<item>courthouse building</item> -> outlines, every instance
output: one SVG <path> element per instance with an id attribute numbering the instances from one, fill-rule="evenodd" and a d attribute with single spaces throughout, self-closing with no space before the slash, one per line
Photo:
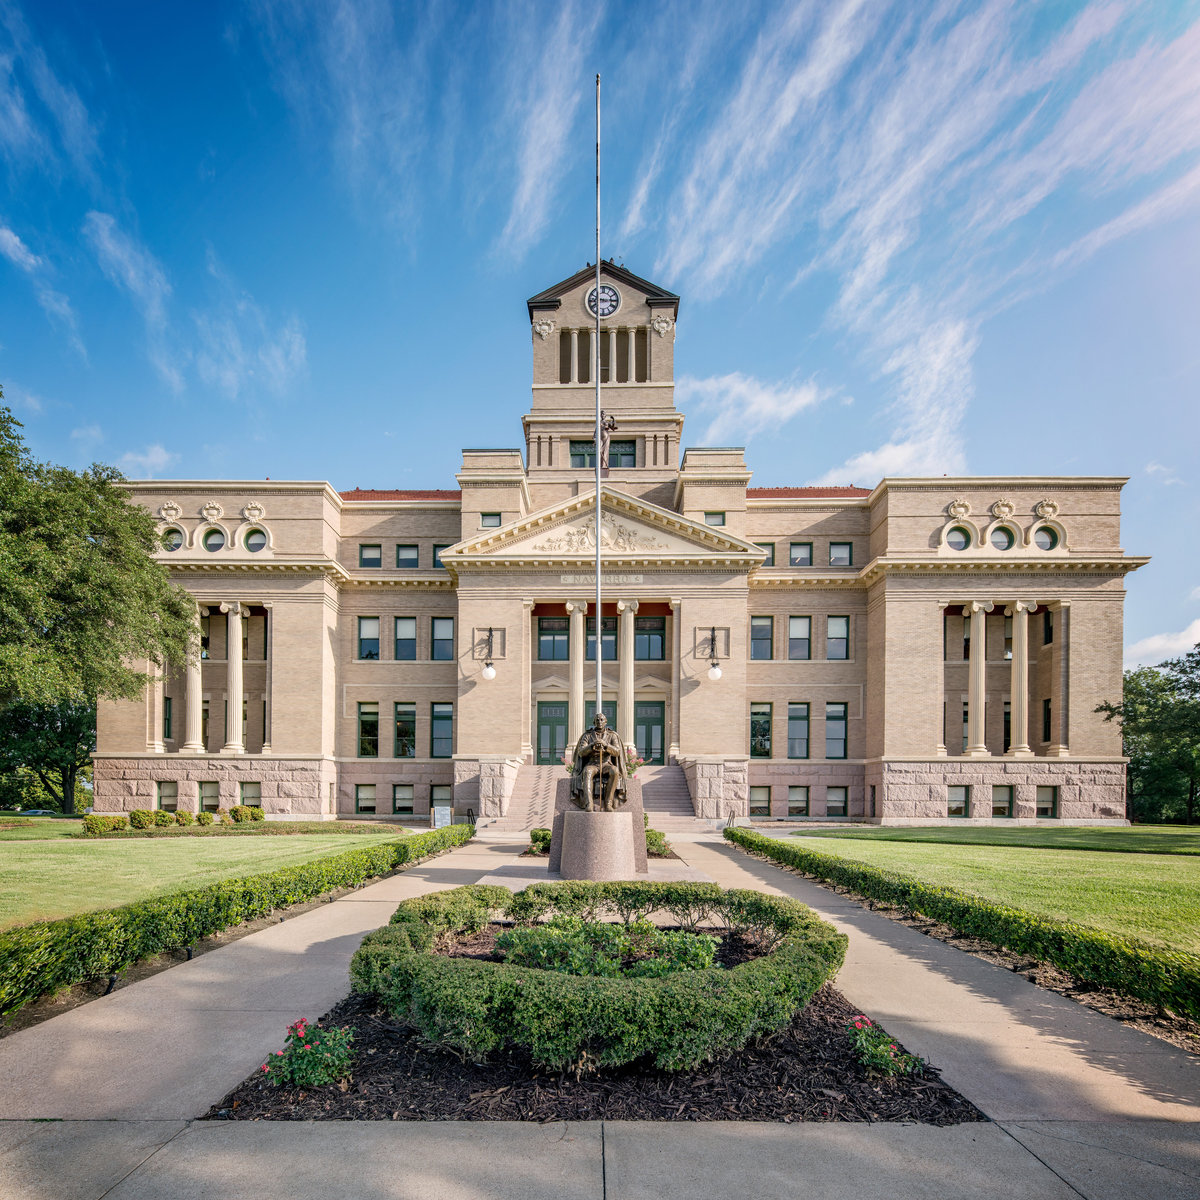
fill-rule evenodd
<path id="1" fill-rule="evenodd" d="M 201 654 L 185 671 L 158 673 L 141 701 L 101 703 L 95 770 L 96 808 L 209 808 L 259 802 L 270 816 L 421 815 L 438 799 L 485 817 L 504 816 L 523 777 L 562 771 L 562 759 L 593 715 L 597 632 L 603 667 L 603 706 L 626 743 L 686 788 L 698 818 L 741 816 L 902 822 L 1124 819 L 1124 766 L 1118 729 L 1095 714 L 1096 704 L 1121 697 L 1123 576 L 1145 562 L 1120 548 L 1120 477 L 885 478 L 873 487 L 754 487 L 742 448 L 682 446 L 684 418 L 674 405 L 674 345 L 680 298 L 611 263 L 602 264 L 600 359 L 603 406 L 617 421 L 601 491 L 604 611 L 594 611 L 594 267 L 528 300 L 533 386 L 519 449 L 465 449 L 453 489 L 337 491 L 326 482 L 176 480 L 133 483 L 133 499 L 160 518 L 171 576 L 197 599 Z"/>

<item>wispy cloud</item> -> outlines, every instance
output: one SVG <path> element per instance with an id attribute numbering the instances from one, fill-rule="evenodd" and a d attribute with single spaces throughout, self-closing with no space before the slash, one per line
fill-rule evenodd
<path id="1" fill-rule="evenodd" d="M 1146 474 L 1158 482 L 1166 486 L 1184 485 L 1184 480 L 1177 475 L 1175 468 L 1152 460 L 1144 468 Z"/>
<path id="2" fill-rule="evenodd" d="M 45 410 L 46 404 L 41 397 L 18 385 L 6 383 L 4 390 L 3 403 L 17 412 L 32 415 L 41 415 Z"/>
<path id="3" fill-rule="evenodd" d="M 1136 642 L 1126 648 L 1124 656 L 1124 664 L 1126 668 L 1157 665 L 1165 660 L 1184 654 L 1200 642 L 1200 618 L 1196 618 L 1184 629 L 1175 633 L 1164 633 L 1152 635 Z"/>
<path id="4" fill-rule="evenodd" d="M 76 318 L 68 297 L 53 287 L 48 281 L 50 269 L 45 259 L 32 251 L 12 229 L 0 224 L 0 254 L 28 277 L 40 307 L 58 324 L 66 331 L 73 347 L 86 359 L 86 351 L 79 336 Z"/>
<path id="5" fill-rule="evenodd" d="M 676 389 L 680 402 L 709 417 L 709 423 L 702 436 L 702 444 L 715 445 L 738 439 L 749 439 L 760 432 L 777 430 L 801 412 L 819 403 L 826 395 L 813 382 L 796 385 L 769 383 L 736 372 L 722 376 L 706 378 L 683 377 L 677 382 Z"/>
<path id="6" fill-rule="evenodd" d="M 179 457 L 176 453 L 167 451 L 160 443 L 147 446 L 141 452 L 129 451 L 118 459 L 117 465 L 124 474 L 137 478 L 154 478 Z"/>

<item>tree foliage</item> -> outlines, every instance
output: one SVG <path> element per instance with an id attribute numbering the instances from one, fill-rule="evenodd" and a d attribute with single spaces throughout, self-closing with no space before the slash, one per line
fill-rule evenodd
<path id="1" fill-rule="evenodd" d="M 132 698 L 140 695 L 146 681 L 145 662 L 183 664 L 194 632 L 194 602 L 184 590 L 172 584 L 166 568 L 151 556 L 161 545 L 154 517 L 131 503 L 120 471 L 97 463 L 82 473 L 32 459 L 10 410 L 0 406 L 0 707 L 16 699 L 51 704 L 63 699 Z"/>
<path id="2" fill-rule="evenodd" d="M 0 709 L 0 771 L 18 771 L 21 767 L 31 770 L 62 813 L 75 812 L 76 784 L 80 773 L 88 764 L 96 745 L 96 709 L 93 703 L 66 700 L 53 705 L 18 701 Z"/>
<path id="3" fill-rule="evenodd" d="M 1130 804 L 1134 819 L 1145 821 L 1181 820 L 1189 824 L 1197 822 L 1200 793 L 1200 644 L 1185 655 L 1156 666 L 1125 671 L 1121 703 L 1102 703 L 1096 711 L 1121 722 L 1124 752 L 1129 759 L 1128 776 Z"/>

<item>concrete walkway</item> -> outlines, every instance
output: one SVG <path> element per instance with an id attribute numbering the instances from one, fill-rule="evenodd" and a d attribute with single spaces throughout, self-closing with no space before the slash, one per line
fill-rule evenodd
<path id="1" fill-rule="evenodd" d="M 188 1200 L 201 1197 L 475 1200 L 481 1197 L 582 1197 L 672 1200 L 703 1196 L 894 1198 L 1086 1197 L 1090 1200 L 1195 1200 L 1200 1194 L 1200 1070 L 1195 1059 L 860 907 L 709 837 L 675 843 L 691 874 L 799 897 L 850 934 L 850 950 L 837 986 L 913 1050 L 930 1058 L 994 1122 L 941 1129 L 908 1125 L 804 1125 L 593 1122 L 544 1126 L 510 1123 L 212 1123 L 193 1120 L 255 1069 L 297 1016 L 317 1017 L 347 992 L 347 964 L 363 933 L 385 923 L 399 899 L 476 880 L 514 866 L 519 843 L 481 840 L 0 1041 L 0 1200 Z"/>

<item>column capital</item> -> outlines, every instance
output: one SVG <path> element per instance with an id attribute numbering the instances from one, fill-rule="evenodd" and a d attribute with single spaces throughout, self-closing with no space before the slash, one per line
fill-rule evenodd
<path id="1" fill-rule="evenodd" d="M 1028 613 L 1038 607 L 1037 602 L 1032 600 L 1015 600 L 1008 603 L 1004 610 L 1005 616 L 1011 616 L 1021 612 Z"/>
<path id="2" fill-rule="evenodd" d="M 619 613 L 625 613 L 636 614 L 640 603 L 636 600 L 618 600 L 616 606 Z"/>
<path id="3" fill-rule="evenodd" d="M 586 600 L 567 600 L 564 605 L 569 615 L 577 612 L 586 614 L 588 603 Z"/>
<path id="4" fill-rule="evenodd" d="M 964 602 L 963 607 L 964 615 L 969 614 L 992 612 L 995 607 L 994 602 L 973 600 Z"/>
<path id="5" fill-rule="evenodd" d="M 243 606 L 241 602 L 235 601 L 228 601 L 220 603 L 219 609 L 222 613 L 240 615 L 242 612 Z"/>

